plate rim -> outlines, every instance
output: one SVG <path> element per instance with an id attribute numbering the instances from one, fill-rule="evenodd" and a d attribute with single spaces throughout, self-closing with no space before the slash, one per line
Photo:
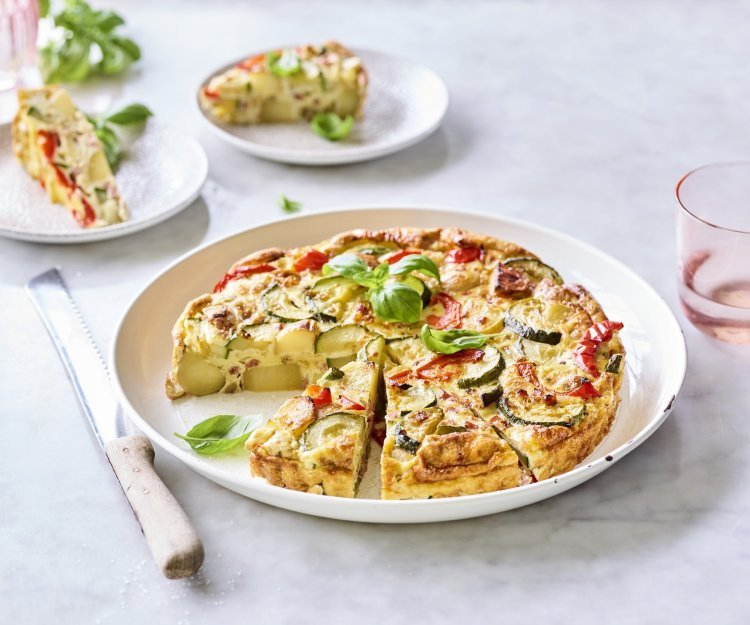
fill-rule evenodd
<path id="1" fill-rule="evenodd" d="M 167 210 L 137 221 L 129 219 L 128 221 L 93 229 L 83 229 L 79 232 L 55 233 L 37 233 L 18 230 L 0 225 L 0 236 L 15 240 L 47 244 L 71 244 L 96 242 L 126 236 L 146 229 L 156 225 L 176 215 L 193 203 L 200 195 L 209 173 L 208 157 L 201 143 L 188 133 L 171 124 L 160 121 L 155 121 L 161 128 L 167 131 L 176 133 L 192 144 L 199 161 L 200 175 L 195 177 L 196 183 L 195 189 L 187 196 Z"/>
<path id="2" fill-rule="evenodd" d="M 200 82 L 191 105 L 204 125 L 217 137 L 241 151 L 266 160 L 291 164 L 310 166 L 329 166 L 355 163 L 378 159 L 413 146 L 426 138 L 438 129 L 444 120 L 450 105 L 450 92 L 446 83 L 438 73 L 430 67 L 412 59 L 372 49 L 355 47 L 353 51 L 359 56 L 372 54 L 387 58 L 392 61 L 411 64 L 429 73 L 441 90 L 443 107 L 433 122 L 414 135 L 406 139 L 386 144 L 377 148 L 353 147 L 349 150 L 333 151 L 320 150 L 315 152 L 298 150 L 292 148 L 262 145 L 238 137 L 226 130 L 206 114 L 200 104 L 199 94 L 212 78 L 233 67 L 247 56 L 246 55 L 213 71 Z"/>
<path id="3" fill-rule="evenodd" d="M 552 228 L 514 217 L 499 216 L 474 210 L 464 210 L 440 205 L 382 204 L 372 205 L 338 206 L 305 214 L 266 220 L 244 229 L 202 244 L 181 255 L 156 274 L 129 302 L 120 317 L 109 345 L 108 365 L 116 398 L 134 424 L 163 450 L 184 463 L 191 469 L 219 485 L 245 497 L 281 508 L 321 517 L 375 523 L 421 523 L 484 516 L 528 505 L 566 491 L 594 477 L 641 445 L 665 422 L 684 386 L 687 368 L 687 347 L 683 330 L 665 299 L 643 278 L 621 261 L 586 242 Z M 578 466 L 553 478 L 500 491 L 426 500 L 393 500 L 323 497 L 326 503 L 317 510 L 321 495 L 272 486 L 260 480 L 250 484 L 253 495 L 247 494 L 246 484 L 241 491 L 227 484 L 232 482 L 219 468 L 203 463 L 189 451 L 178 447 L 155 430 L 130 402 L 121 384 L 117 363 L 118 345 L 124 325 L 132 309 L 144 293 L 166 274 L 191 256 L 257 229 L 278 223 L 294 222 L 342 212 L 374 211 L 396 210 L 450 214 L 462 214 L 511 224 L 560 238 L 612 263 L 632 278 L 656 298 L 673 327 L 679 334 L 679 353 L 675 353 L 679 371 L 675 387 L 666 391 L 671 398 L 665 408 L 627 441 L 613 450 L 606 456 Z M 473 505 L 503 498 L 522 498 L 527 493 L 527 501 L 510 507 L 478 512 L 472 510 Z M 399 518 L 367 518 L 367 512 L 388 510 L 408 514 Z M 409 513 L 417 513 L 425 509 L 438 511 L 434 519 L 408 518 Z M 286 498 L 290 503 L 288 507 L 273 502 L 278 496 Z M 549 494 L 550 489 L 559 491 Z"/>

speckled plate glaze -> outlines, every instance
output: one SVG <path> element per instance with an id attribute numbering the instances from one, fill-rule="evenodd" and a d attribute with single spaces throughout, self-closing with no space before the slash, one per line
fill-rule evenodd
<path id="1" fill-rule="evenodd" d="M 627 267 L 597 249 L 562 234 L 521 221 L 472 213 L 462 210 L 411 208 L 365 208 L 317 213 L 265 224 L 206 245 L 180 258 L 149 283 L 127 309 L 116 332 L 111 351 L 111 369 L 118 398 L 133 420 L 157 445 L 209 479 L 243 495 L 278 507 L 318 516 L 363 522 L 404 523 L 443 521 L 487 515 L 531 504 L 561 493 L 599 474 L 645 441 L 665 420 L 682 385 L 686 366 L 686 349 L 681 329 L 667 305 L 651 287 Z M 367 470 L 357 498 L 347 499 L 298 492 L 276 487 L 250 475 L 245 451 L 217 458 L 198 456 L 173 435 L 212 415 L 224 413 L 272 415 L 284 395 L 277 393 L 240 393 L 169 401 L 164 392 L 164 382 L 171 360 L 171 327 L 187 301 L 207 291 L 234 261 L 252 251 L 273 245 L 288 247 L 313 243 L 352 228 L 383 228 L 398 226 L 457 226 L 519 243 L 535 252 L 558 269 L 568 282 L 579 282 L 591 290 L 611 318 L 625 322 L 621 337 L 628 353 L 621 405 L 611 432 L 585 461 L 568 473 L 538 483 L 487 494 L 431 500 L 389 501 L 378 500 L 378 447 L 373 444 Z"/>
<path id="2" fill-rule="evenodd" d="M 40 185 L 28 175 L 12 153 L 9 124 L 0 127 L 0 236 L 42 243 L 69 244 L 105 240 L 133 233 L 157 224 L 184 209 L 197 197 L 207 176 L 208 166 L 206 155 L 199 143 L 187 135 L 152 118 L 140 134 L 134 136 L 127 144 L 127 151 L 115 174 L 117 182 L 130 210 L 130 218 L 127 222 L 99 228 L 84 229 L 77 224 L 66 208 L 52 203 Z"/>
<path id="3" fill-rule="evenodd" d="M 378 52 L 355 50 L 364 62 L 369 78 L 368 92 L 362 120 L 358 121 L 349 137 L 341 142 L 330 142 L 314 134 L 307 123 L 234 126 L 217 123 L 197 105 L 200 114 L 210 129 L 222 139 L 243 151 L 265 159 L 304 165 L 329 165 L 350 163 L 374 159 L 402 150 L 424 139 L 439 126 L 447 110 L 449 97 L 446 85 L 436 73 L 423 65 Z M 238 60 L 212 73 L 201 85 L 201 89 L 215 76 L 236 65 Z"/>

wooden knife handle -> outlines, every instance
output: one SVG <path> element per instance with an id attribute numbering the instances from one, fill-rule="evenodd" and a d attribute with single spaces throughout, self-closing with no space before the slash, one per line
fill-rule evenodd
<path id="1" fill-rule="evenodd" d="M 118 438 L 105 444 L 105 450 L 112 467 L 139 522 L 154 559 L 166 577 L 170 579 L 184 578 L 192 575 L 198 571 L 204 561 L 204 551 L 202 543 L 182 508 L 155 471 L 154 464 L 154 450 L 150 441 L 143 434 Z"/>

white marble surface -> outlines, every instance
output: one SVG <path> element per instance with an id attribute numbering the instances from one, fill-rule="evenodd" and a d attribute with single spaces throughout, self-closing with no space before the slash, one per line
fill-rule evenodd
<path id="1" fill-rule="evenodd" d="M 67 378 L 21 288 L 26 279 L 54 264 L 61 265 L 103 349 L 125 304 L 156 271 L 194 246 L 279 213 L 275 198 L 282 192 L 313 210 L 334 205 L 394 202 L 464 206 L 541 222 L 603 248 L 641 273 L 675 308 L 672 188 L 680 175 L 700 163 L 748 157 L 750 143 L 749 4 L 742 2 L 589 1 L 360 3 L 337 3 L 141 2 L 121 3 L 133 35 L 143 46 L 144 60 L 124 83 L 100 87 L 115 99 L 143 101 L 203 141 L 212 169 L 202 199 L 176 218 L 149 231 L 115 241 L 66 248 L 0 240 L 0 385 L 3 443 L 0 459 L 0 590 L 4 623 L 29 623 L 258 623 L 491 622 L 666 623 L 683 622 L 748 623 L 750 609 L 747 576 L 750 565 L 750 429 L 747 381 L 750 349 L 715 343 L 684 323 L 691 358 L 685 388 L 673 415 L 647 443 L 603 475 L 562 496 L 531 507 L 483 519 L 428 526 L 370 526 L 310 518 L 255 503 L 205 481 L 162 453 L 156 462 L 162 476 L 190 514 L 205 543 L 208 558 L 200 575 L 189 581 L 166 582 L 156 570 L 129 509 L 85 429 Z M 442 129 L 422 144 L 393 157 L 363 165 L 313 169 L 261 162 L 224 146 L 201 127 L 191 105 L 196 81 L 229 58 L 279 43 L 329 37 L 426 61 L 443 76 L 452 92 L 452 105 Z"/>

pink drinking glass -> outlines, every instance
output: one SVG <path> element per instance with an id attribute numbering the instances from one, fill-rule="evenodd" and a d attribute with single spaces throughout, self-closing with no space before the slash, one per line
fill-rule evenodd
<path id="1" fill-rule="evenodd" d="M 24 75 L 35 63 L 37 31 L 39 13 L 37 0 L 0 0 L 0 123 L 9 120 L 15 111 L 16 101 L 14 90 L 23 79 Z"/>
<path id="2" fill-rule="evenodd" d="M 715 338 L 735 343 L 750 343 L 750 161 L 712 164 L 691 171 L 680 180 L 676 188 L 677 210 L 677 271 L 679 295 L 685 315 L 698 329 Z"/>

